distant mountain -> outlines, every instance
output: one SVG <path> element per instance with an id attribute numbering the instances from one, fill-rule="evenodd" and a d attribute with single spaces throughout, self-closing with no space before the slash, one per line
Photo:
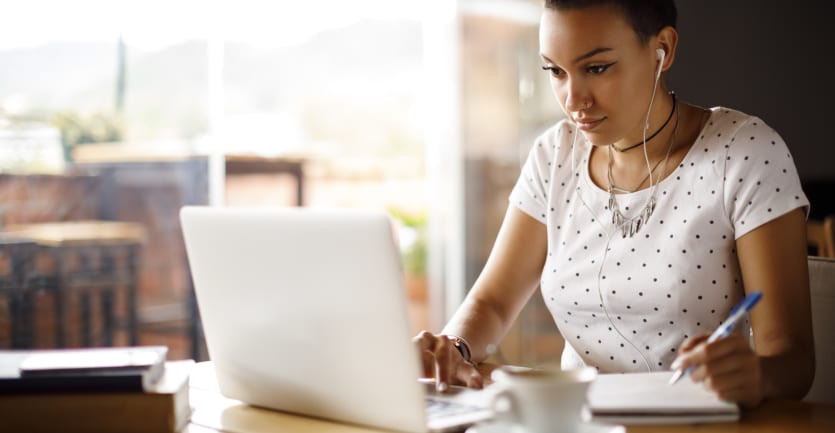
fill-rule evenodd
<path id="1" fill-rule="evenodd" d="M 49 109 L 82 102 L 72 99 L 74 95 L 92 86 L 111 85 L 115 82 L 117 48 L 116 43 L 110 44 L 98 42 L 60 42 L 27 49 L 0 51 L 0 102 L 12 95 L 26 95 L 28 102 L 35 108 Z"/>
<path id="2" fill-rule="evenodd" d="M 398 117 L 419 91 L 422 68 L 421 25 L 416 21 L 385 21 L 367 20 L 345 27 L 324 32 L 297 46 L 266 50 L 240 43 L 226 43 L 225 48 L 224 83 L 226 112 L 230 114 L 255 111 L 300 111 L 312 127 L 321 129 L 326 138 L 331 134 L 345 135 L 363 117 L 384 115 Z M 205 41 L 189 41 L 153 52 L 142 52 L 128 47 L 126 115 L 130 136 L 194 138 L 204 132 L 207 124 L 207 46 Z M 0 104 L 13 94 L 26 95 L 33 108 L 42 111 L 67 110 L 111 110 L 114 104 L 117 43 L 57 43 L 17 51 L 0 51 Z"/>
<path id="3" fill-rule="evenodd" d="M 237 97 L 243 94 L 269 105 L 269 99 L 285 100 L 319 94 L 351 93 L 350 86 L 369 81 L 378 86 L 385 86 L 394 81 L 399 88 L 410 84 L 399 79 L 421 72 L 422 64 L 421 28 L 419 23 L 408 21 L 361 21 L 351 26 L 324 32 L 301 45 L 264 52 L 260 52 L 245 46 L 228 44 L 226 48 L 227 67 L 224 71 L 226 89 L 241 92 Z M 227 100 L 227 109 L 234 109 L 236 100 Z"/>

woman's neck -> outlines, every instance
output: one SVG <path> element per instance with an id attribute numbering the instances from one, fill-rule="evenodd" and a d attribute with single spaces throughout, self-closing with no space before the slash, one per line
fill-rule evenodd
<path id="1" fill-rule="evenodd" d="M 646 164 L 644 152 L 644 138 L 645 140 L 646 152 L 650 159 L 663 158 L 672 137 L 673 131 L 676 125 L 675 106 L 675 96 L 660 88 L 653 104 L 649 118 L 649 126 L 644 133 L 644 120 L 643 116 L 638 126 L 629 134 L 625 138 L 613 143 L 614 163 L 627 166 L 631 166 L 636 161 Z"/>
<path id="2" fill-rule="evenodd" d="M 709 114 L 707 110 L 677 101 L 677 112 L 669 124 L 657 137 L 647 144 L 647 153 L 650 163 L 650 167 L 656 167 L 653 173 L 653 185 L 659 181 L 675 167 L 679 164 L 698 136 Z M 619 188 L 631 189 L 637 190 L 649 187 L 647 162 L 642 146 L 627 152 L 610 151 L 605 147 L 593 149 L 602 160 L 599 167 L 602 171 L 608 163 L 610 155 L 612 159 L 612 169 L 615 185 Z M 609 185 L 602 182 L 606 177 L 597 177 L 599 185 L 605 188 Z M 659 164 L 665 158 L 669 158 L 665 164 Z M 673 142 L 673 134 L 675 130 L 675 139 Z"/>

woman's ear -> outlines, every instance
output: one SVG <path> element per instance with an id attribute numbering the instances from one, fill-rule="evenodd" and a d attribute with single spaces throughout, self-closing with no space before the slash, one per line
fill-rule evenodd
<path id="1" fill-rule="evenodd" d="M 678 39 L 678 34 L 674 27 L 666 26 L 659 31 L 655 38 L 655 42 L 658 48 L 664 49 L 665 54 L 662 67 L 662 71 L 665 71 L 671 67 L 674 62 Z"/>

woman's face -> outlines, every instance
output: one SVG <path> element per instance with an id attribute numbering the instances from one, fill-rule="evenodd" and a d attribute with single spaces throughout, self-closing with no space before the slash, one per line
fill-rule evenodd
<path id="1" fill-rule="evenodd" d="M 564 10 L 546 9 L 541 17 L 540 30 L 540 46 L 544 67 L 549 69 L 552 87 L 559 103 L 569 118 L 575 122 L 592 144 L 597 145 L 626 142 L 630 144 L 641 140 L 643 133 L 642 129 L 651 96 L 657 65 L 656 42 L 654 37 L 645 45 L 641 44 L 635 32 L 624 17 L 614 8 L 605 5 L 584 8 Z"/>

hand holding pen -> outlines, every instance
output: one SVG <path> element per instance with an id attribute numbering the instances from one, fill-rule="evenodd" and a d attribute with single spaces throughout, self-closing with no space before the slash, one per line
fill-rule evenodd
<path id="1" fill-rule="evenodd" d="M 745 297 L 742 301 L 733 308 L 730 313 L 728 318 L 708 337 L 707 344 L 709 344 L 726 337 L 731 333 L 738 323 L 757 303 L 762 296 L 761 292 L 753 292 Z M 672 367 L 677 369 L 669 382 L 671 385 L 676 383 L 683 377 L 691 374 L 696 366 L 691 366 L 685 369 L 678 368 L 680 358 L 675 361 Z"/>

